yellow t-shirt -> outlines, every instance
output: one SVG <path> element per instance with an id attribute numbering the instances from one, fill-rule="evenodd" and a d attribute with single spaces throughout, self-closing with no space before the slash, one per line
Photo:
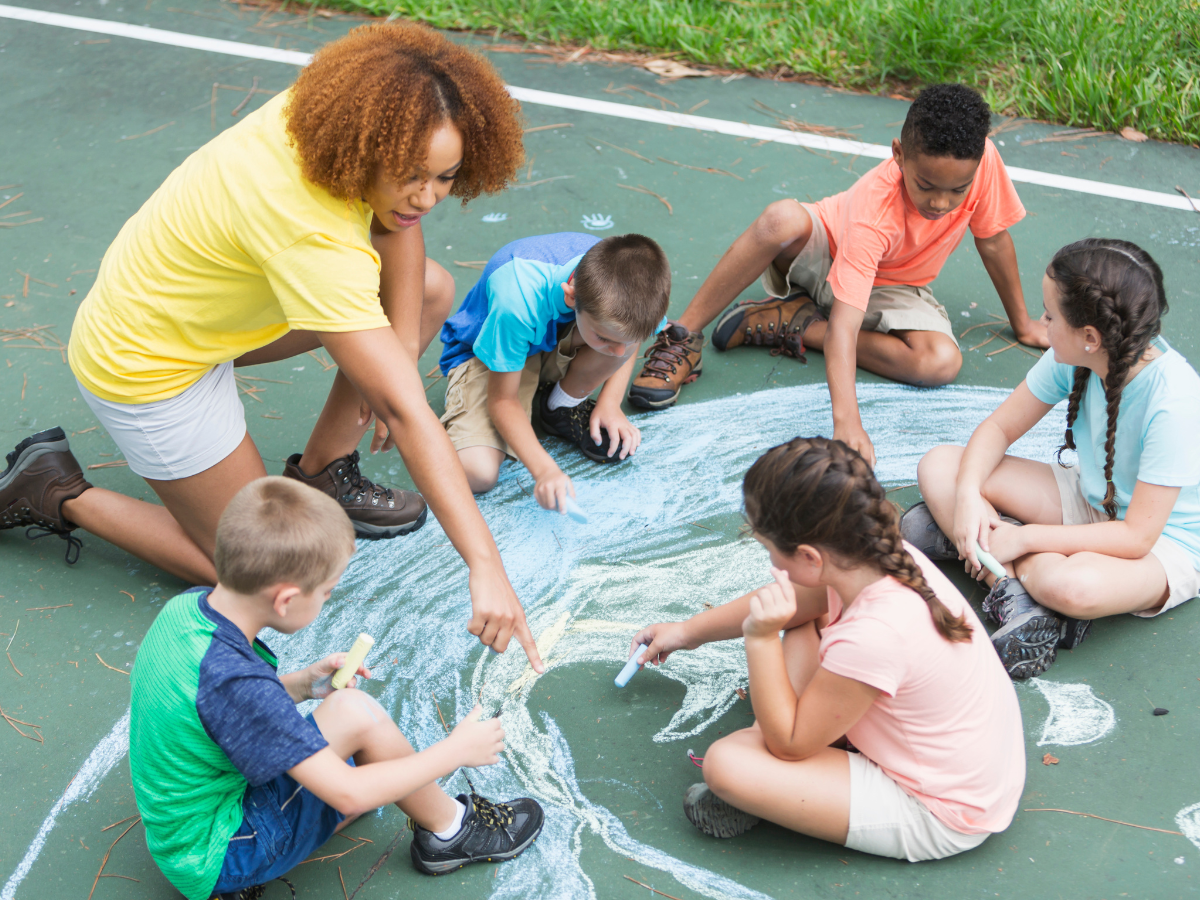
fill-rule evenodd
<path id="1" fill-rule="evenodd" d="M 283 110 L 289 95 L 286 91 L 188 157 L 123 227 L 103 258 L 94 286 L 78 310 L 70 337 L 69 358 L 73 373 L 88 390 L 107 401 L 134 404 L 162 401 L 183 392 L 214 366 L 272 342 L 290 330 L 349 332 L 389 326 L 379 300 L 380 260 L 370 241 L 371 208 L 364 200 L 340 201 L 302 176 L 294 149 L 288 143 Z"/>

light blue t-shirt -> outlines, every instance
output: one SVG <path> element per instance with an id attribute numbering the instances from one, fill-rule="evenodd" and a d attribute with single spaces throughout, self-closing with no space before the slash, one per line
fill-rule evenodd
<path id="1" fill-rule="evenodd" d="M 562 286 L 570 278 L 586 251 L 600 240 L 595 236 L 579 233 L 559 233 L 525 238 L 506 244 L 490 259 L 480 279 L 465 297 L 459 309 L 443 326 L 441 337 L 445 347 L 439 363 L 443 375 L 475 355 L 491 372 L 519 372 L 533 354 L 552 350 L 558 342 L 558 325 L 575 320 L 575 310 L 566 305 Z"/>
<path id="2" fill-rule="evenodd" d="M 1118 415 L 1112 480 L 1120 519 L 1124 519 L 1137 481 L 1181 489 L 1163 533 L 1189 551 L 1194 567 L 1200 570 L 1200 377 L 1184 357 L 1159 337 L 1152 343 L 1163 354 L 1146 365 L 1123 389 Z M 1092 372 L 1073 428 L 1082 492 L 1088 503 L 1101 511 L 1107 485 L 1104 476 L 1107 417 L 1104 387 L 1099 377 Z M 1052 406 L 1068 397 L 1073 385 L 1075 367 L 1056 362 L 1052 351 L 1045 353 L 1026 375 L 1026 383 L 1036 398 Z"/>

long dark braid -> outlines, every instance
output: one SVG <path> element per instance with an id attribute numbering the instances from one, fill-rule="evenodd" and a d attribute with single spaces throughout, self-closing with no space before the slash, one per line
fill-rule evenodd
<path id="1" fill-rule="evenodd" d="M 898 512 L 861 456 L 842 442 L 820 437 L 798 438 L 767 451 L 747 472 L 743 488 L 746 513 L 751 527 L 788 555 L 803 543 L 824 547 L 846 562 L 872 564 L 921 596 L 925 601 L 936 629 L 948 642 L 968 641 L 972 633 L 963 616 L 954 616 L 930 588 L 915 561 L 903 545 L 898 525 Z"/>
<path id="2" fill-rule="evenodd" d="M 1104 384 L 1107 418 L 1104 473 L 1107 485 L 1102 507 L 1111 521 L 1119 512 L 1112 475 L 1115 458 L 1115 444 L 1120 401 L 1129 373 L 1161 330 L 1161 317 L 1168 310 L 1160 267 L 1139 246 L 1122 240 L 1090 238 L 1064 247 L 1053 258 L 1046 272 L 1060 291 L 1059 305 L 1066 323 L 1077 330 L 1090 325 L 1099 332 L 1101 346 L 1107 355 L 1108 366 Z M 1072 430 L 1092 370 L 1077 366 L 1068 405 L 1067 428 L 1059 455 L 1066 449 L 1077 449 Z"/>

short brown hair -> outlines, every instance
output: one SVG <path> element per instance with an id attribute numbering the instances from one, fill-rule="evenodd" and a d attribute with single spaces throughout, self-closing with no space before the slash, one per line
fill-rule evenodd
<path id="1" fill-rule="evenodd" d="M 380 175 L 401 185 L 416 176 L 434 174 L 421 172 L 432 134 L 448 121 L 459 129 L 464 143 L 463 161 L 450 193 L 466 201 L 484 193 L 501 191 L 523 162 L 523 138 L 518 103 L 508 94 L 503 81 L 488 60 L 420 25 L 380 23 L 362 26 L 319 50 L 292 88 L 286 111 L 288 133 L 297 150 L 304 176 L 342 200 L 359 199 Z"/>
<path id="2" fill-rule="evenodd" d="M 601 322 L 610 323 L 620 328 L 626 337 L 640 341 L 655 333 L 668 308 L 671 285 L 671 274 L 666 254 L 654 240 L 639 234 L 631 234 L 607 237 L 594 245 L 586 252 L 575 271 L 576 309 Z"/>
<path id="3" fill-rule="evenodd" d="M 288 582 L 308 593 L 332 577 L 355 550 L 355 534 L 351 522 L 336 500 L 315 489 L 291 479 L 267 476 L 253 481 L 237 492 L 220 518 L 216 532 L 214 560 L 219 583 L 239 594 L 250 595 L 277 584 Z"/>

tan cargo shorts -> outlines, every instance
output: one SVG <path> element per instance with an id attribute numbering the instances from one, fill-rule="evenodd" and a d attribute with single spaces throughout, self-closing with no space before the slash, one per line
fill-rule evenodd
<path id="1" fill-rule="evenodd" d="M 932 331 L 944 334 L 957 343 L 947 312 L 935 299 L 928 287 L 903 285 L 878 285 L 873 287 L 861 329 L 886 333 L 896 330 Z M 761 283 L 768 295 L 780 298 L 787 296 L 799 289 L 807 292 L 827 316 L 834 301 L 832 288 L 827 280 L 833 260 L 825 227 L 815 208 L 807 204 L 801 204 L 812 220 L 811 238 L 792 263 L 785 278 L 773 264 L 762 274 Z"/>
<path id="2" fill-rule="evenodd" d="M 487 402 L 488 368 L 477 358 L 472 358 L 450 370 L 445 400 L 445 411 L 440 420 L 444 425 L 456 451 L 475 446 L 486 446 L 499 450 L 515 461 L 516 456 L 497 430 L 488 413 Z M 518 396 L 526 413 L 531 416 L 534 396 L 540 382 L 559 382 L 565 375 L 578 349 L 571 346 L 576 328 L 573 323 L 552 352 L 539 353 L 529 357 L 520 377 Z"/>

